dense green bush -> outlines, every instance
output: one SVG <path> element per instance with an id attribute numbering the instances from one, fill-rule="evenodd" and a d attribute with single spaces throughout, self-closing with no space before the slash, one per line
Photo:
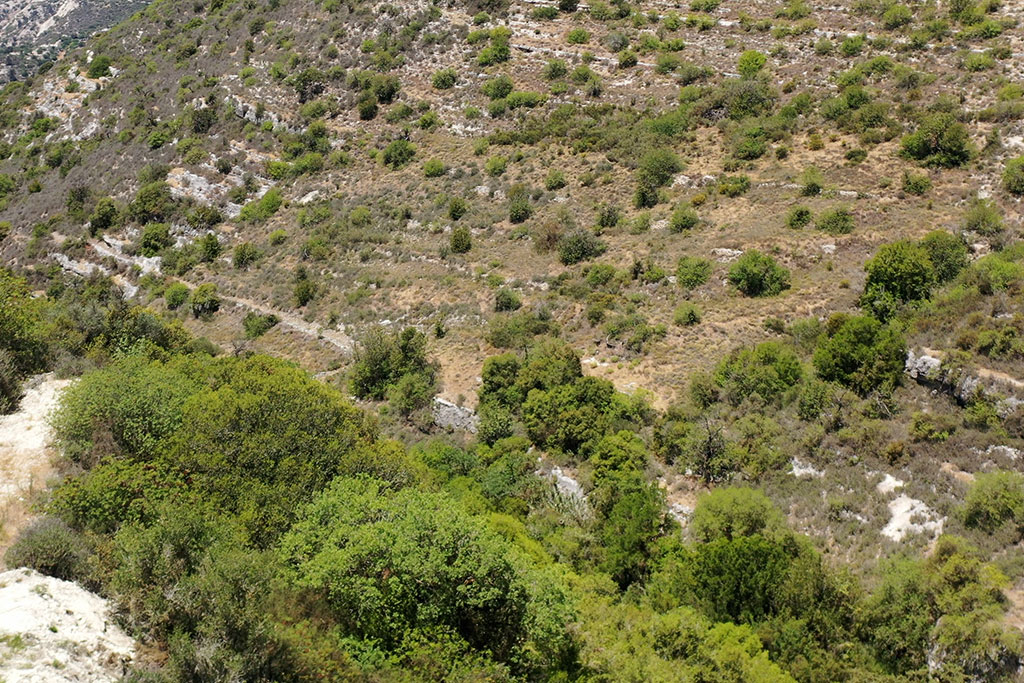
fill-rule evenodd
<path id="1" fill-rule="evenodd" d="M 986 199 L 975 198 L 969 204 L 964 216 L 964 229 L 975 232 L 986 237 L 993 237 L 1003 232 L 1005 228 L 1001 211 L 994 203 Z"/>
<path id="2" fill-rule="evenodd" d="M 897 331 L 869 316 L 834 316 L 834 320 L 830 322 L 830 334 L 820 342 L 814 353 L 813 362 L 818 376 L 828 381 L 834 381 L 849 387 L 864 396 L 876 391 L 884 394 L 900 383 L 905 365 L 906 347 L 904 340 Z"/>
<path id="3" fill-rule="evenodd" d="M 462 226 L 458 226 L 452 232 L 450 238 L 450 248 L 453 253 L 460 254 L 467 253 L 472 247 L 472 239 L 468 228 Z"/>
<path id="4" fill-rule="evenodd" d="M 964 502 L 963 513 L 965 523 L 969 526 L 980 528 L 990 533 L 1007 523 L 1014 525 L 1019 533 L 1024 533 L 1024 476 L 1016 472 L 997 471 L 978 474 L 971 486 Z"/>
<path id="5" fill-rule="evenodd" d="M 962 123 L 958 122 L 951 113 L 935 113 L 922 120 L 917 130 L 903 138 L 901 142 L 902 150 L 906 156 L 915 159 L 928 166 L 955 167 L 964 165 L 971 159 L 972 153 L 968 132 Z"/>
<path id="6" fill-rule="evenodd" d="M 571 265 L 600 256 L 606 249 L 606 245 L 598 237 L 588 230 L 578 230 L 564 236 L 559 240 L 558 247 L 559 259 L 563 265 Z"/>
<path id="7" fill-rule="evenodd" d="M 511 290 L 503 288 L 497 291 L 495 297 L 495 311 L 500 312 L 515 311 L 522 307 L 522 302 L 518 294 Z"/>
<path id="8" fill-rule="evenodd" d="M 409 141 L 402 139 L 397 139 L 388 144 L 382 152 L 381 157 L 384 164 L 393 170 L 397 170 L 412 160 L 415 154 L 415 148 Z"/>
<path id="9" fill-rule="evenodd" d="M 727 276 L 730 283 L 737 287 L 743 294 L 754 297 L 761 296 L 774 296 L 789 288 L 790 284 L 790 275 L 788 270 L 777 264 L 773 258 L 753 249 L 743 253 L 730 269 Z"/>
<path id="10" fill-rule="evenodd" d="M 429 178 L 442 177 L 446 172 L 446 166 L 440 159 L 428 159 L 423 165 L 423 172 L 425 177 Z"/>
<path id="11" fill-rule="evenodd" d="M 1024 194 L 1024 157 L 1018 157 L 1007 161 L 1003 173 L 1002 180 L 1004 189 L 1012 194 L 1017 195 Z"/>
<path id="12" fill-rule="evenodd" d="M 677 234 L 695 227 L 700 221 L 698 214 L 689 204 L 683 204 L 676 208 L 673 212 L 669 220 L 668 228 L 670 233 Z"/>
<path id="13" fill-rule="evenodd" d="M 746 399 L 756 396 L 766 403 L 780 398 L 783 392 L 796 385 L 803 376 L 802 366 L 794 351 L 779 342 L 765 342 L 753 348 L 736 349 L 719 363 L 713 376 L 715 381 L 724 391 L 727 398 L 736 405 Z"/>
<path id="14" fill-rule="evenodd" d="M 936 281 L 941 284 L 953 280 L 968 264 L 968 249 L 962 238 L 943 230 L 937 230 L 929 233 L 921 240 L 921 245 L 927 254 L 933 266 Z"/>
<path id="15" fill-rule="evenodd" d="M 455 86 L 458 80 L 458 75 L 454 68 L 446 68 L 434 72 L 431 78 L 431 82 L 434 88 L 441 90 L 445 90 L 450 89 Z"/>
<path id="16" fill-rule="evenodd" d="M 910 241 L 901 241 L 881 246 L 864 267 L 867 277 L 861 304 L 883 320 L 893 316 L 897 305 L 927 299 L 936 280 L 935 268 L 925 247 Z"/>
<path id="17" fill-rule="evenodd" d="M 173 244 L 173 240 L 170 234 L 170 226 L 165 223 L 149 223 L 143 229 L 139 239 L 139 250 L 143 256 L 152 257 Z"/>
<path id="18" fill-rule="evenodd" d="M 837 207 L 823 212 L 816 218 L 816 226 L 821 230 L 831 235 L 841 235 L 851 233 L 855 226 L 853 215 L 847 207 Z"/>
<path id="19" fill-rule="evenodd" d="M 677 307 L 673 314 L 673 320 L 675 324 L 682 327 L 687 327 L 701 323 L 702 315 L 701 310 L 697 305 L 686 302 Z"/>
<path id="20" fill-rule="evenodd" d="M 677 265 L 676 274 L 678 284 L 685 289 L 693 289 L 702 285 L 710 279 L 712 265 L 709 260 L 698 257 L 684 256 L 679 261 Z"/>
<path id="21" fill-rule="evenodd" d="M 813 219 L 813 214 L 809 208 L 805 206 L 793 206 L 787 214 L 786 223 L 787 227 L 794 229 L 799 229 L 807 226 Z"/>

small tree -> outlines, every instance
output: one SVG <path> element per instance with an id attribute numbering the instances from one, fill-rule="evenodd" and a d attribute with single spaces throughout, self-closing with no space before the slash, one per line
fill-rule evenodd
<path id="1" fill-rule="evenodd" d="M 790 274 L 787 269 L 777 264 L 773 258 L 753 249 L 745 252 L 728 271 L 728 280 L 744 294 L 751 297 L 776 295 L 790 287 Z"/>
<path id="2" fill-rule="evenodd" d="M 927 250 L 918 244 L 908 241 L 901 241 L 881 246 L 864 267 L 867 274 L 864 297 L 864 303 L 884 320 L 894 313 L 890 308 L 890 301 L 898 304 L 927 299 L 935 280 L 935 270 Z"/>
<path id="3" fill-rule="evenodd" d="M 184 284 L 179 282 L 175 282 L 167 286 L 164 292 L 165 305 L 170 310 L 176 310 L 186 303 L 188 299 L 190 289 Z"/>
<path id="4" fill-rule="evenodd" d="M 951 168 L 964 165 L 970 160 L 972 153 L 968 132 L 964 125 L 956 120 L 953 114 L 943 112 L 930 115 L 923 120 L 915 132 L 904 137 L 901 142 L 903 154 L 920 162 L 925 165 Z"/>
<path id="5" fill-rule="evenodd" d="M 211 316 L 219 310 L 221 304 L 221 300 L 217 294 L 217 289 L 215 283 L 204 283 L 192 291 L 190 298 L 190 306 L 193 316 L 197 318 Z"/>

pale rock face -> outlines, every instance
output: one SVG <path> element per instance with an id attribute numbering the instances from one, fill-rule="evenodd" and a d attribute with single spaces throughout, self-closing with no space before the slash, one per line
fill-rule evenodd
<path id="1" fill-rule="evenodd" d="M 112 619 L 107 601 L 74 583 L 45 576 L 30 569 L 14 569 L 0 574 L 0 679 L 8 683 L 58 683 L 62 682 L 103 683 L 120 679 L 134 655 L 135 643 Z"/>

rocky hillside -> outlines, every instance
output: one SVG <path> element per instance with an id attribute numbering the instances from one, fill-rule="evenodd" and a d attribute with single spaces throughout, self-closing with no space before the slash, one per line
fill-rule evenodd
<path id="1" fill-rule="evenodd" d="M 161 0 L 59 59 L 50 70 L 0 93 L 0 254 L 34 292 L 56 349 L 47 360 L 70 375 L 110 364 L 108 384 L 136 371 L 121 356 L 145 355 L 154 372 L 209 379 L 229 370 L 163 368 L 168 356 L 223 352 L 243 364 L 255 351 L 287 358 L 378 414 L 382 430 L 406 440 L 447 439 L 460 445 L 411 453 L 425 486 L 444 487 L 469 508 L 516 517 L 528 538 L 573 571 L 602 573 L 612 542 L 609 471 L 629 471 L 661 496 L 651 507 L 687 525 L 700 494 L 728 484 L 759 488 L 825 557 L 901 596 L 898 562 L 875 574 L 879 557 L 918 556 L 927 574 L 963 555 L 989 584 L 969 623 L 929 602 L 911 653 L 891 654 L 885 614 L 870 624 L 843 622 L 874 654 L 833 676 L 801 663 L 766 616 L 757 628 L 766 647 L 799 680 L 854 680 L 872 670 L 912 679 L 950 664 L 950 679 L 1010 680 L 1024 652 L 1018 633 L 1000 629 L 1021 622 L 1024 416 L 1024 246 L 1020 242 L 1024 171 L 1024 37 L 1014 5 L 996 0 L 811 2 L 800 0 L 601 1 Z M 501 444 L 572 489 L 571 501 L 533 491 L 488 502 Z M 617 575 L 620 587 L 645 585 L 650 565 L 671 573 L 671 551 L 649 543 L 634 575 Z M 182 436 L 161 452 L 170 469 L 199 457 Z M 131 451 L 112 436 L 81 447 L 94 460 Z M 609 649 L 594 646 L 585 665 L 616 673 Z M 658 611 L 691 598 L 646 594 Z M 234 433 L 192 416 L 191 432 Z M 994 637 L 984 657 L 969 636 L 976 631 Z M 225 507 L 250 525 L 263 517 Z M 281 510 L 277 532 L 294 520 Z M 566 539 L 563 526 L 591 540 Z M 829 663 L 845 657 L 829 643 Z M 869 609 L 884 612 L 884 592 Z"/>
<path id="2" fill-rule="evenodd" d="M 57 58 L 61 51 L 68 47 L 81 43 L 95 32 L 109 28 L 146 4 L 140 0 L 3 0 L 0 4 L 0 83 L 27 78 L 34 74 L 39 67 Z"/>

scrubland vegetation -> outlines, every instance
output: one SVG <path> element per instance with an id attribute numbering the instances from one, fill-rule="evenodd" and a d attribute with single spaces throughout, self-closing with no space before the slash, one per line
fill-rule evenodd
<path id="1" fill-rule="evenodd" d="M 696 0 L 683 10 L 641 3 L 342 3 L 331 0 L 161 0 L 0 96 L 0 337 L 0 413 L 16 410 L 26 378 L 49 370 L 76 379 L 53 416 L 60 475 L 35 503 L 36 521 L 20 529 L 4 560 L 78 582 L 112 599 L 121 622 L 147 647 L 125 681 L 850 681 L 1014 681 L 1024 660 L 1024 452 L 1024 248 L 1020 241 L 1023 97 L 1017 18 L 998 2 L 810 4 Z"/>

